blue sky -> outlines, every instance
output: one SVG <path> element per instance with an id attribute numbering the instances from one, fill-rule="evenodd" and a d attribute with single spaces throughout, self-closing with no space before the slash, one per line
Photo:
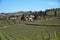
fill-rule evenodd
<path id="1" fill-rule="evenodd" d="M 59 2 L 60 2 L 59 0 L 0 0 L 0 12 L 11 12 L 24 11 L 37 11 L 49 9 L 54 8 L 60 8 Z"/>

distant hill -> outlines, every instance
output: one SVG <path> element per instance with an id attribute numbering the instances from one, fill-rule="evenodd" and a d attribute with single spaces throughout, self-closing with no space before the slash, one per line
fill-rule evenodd
<path id="1" fill-rule="evenodd" d="M 18 16 L 19 15 L 32 13 L 38 13 L 40 11 L 34 11 L 36 12 L 28 11 L 26 12 L 22 11 L 18 11 L 20 12 L 8 13 L 0 13 L 0 15 L 4 14 L 5 15 L 17 15 Z M 47 9 L 44 11 L 41 12 L 45 12 L 49 15 L 54 15 L 55 12 L 55 10 L 58 16 L 60 15 L 60 8 L 55 8 L 51 9 Z"/>

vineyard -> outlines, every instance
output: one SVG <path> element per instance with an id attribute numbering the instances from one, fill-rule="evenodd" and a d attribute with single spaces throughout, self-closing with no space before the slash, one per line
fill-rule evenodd
<path id="1" fill-rule="evenodd" d="M 6 21 L 2 20 L 0 22 L 0 40 L 60 40 L 60 19 L 56 19 L 52 20 L 48 20 L 38 21 L 32 22 L 28 22 L 28 25 L 26 22 L 24 23 L 21 22 L 20 24 L 15 24 L 11 21 L 8 21 L 4 20 Z M 26 24 L 25 25 L 25 23 L 26 23 Z M 6 26 L 7 26 L 7 27 L 6 28 Z"/>

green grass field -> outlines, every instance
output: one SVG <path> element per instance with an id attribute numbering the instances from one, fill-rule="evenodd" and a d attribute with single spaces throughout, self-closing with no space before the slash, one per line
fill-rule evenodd
<path id="1" fill-rule="evenodd" d="M 0 40 L 60 40 L 60 19 L 52 19 L 52 20 L 42 20 L 42 21 L 40 20 L 40 21 L 34 21 L 34 22 L 25 22 L 23 23 L 21 22 L 20 24 L 18 24 L 17 23 L 15 24 L 12 21 L 7 21 L 5 20 L 6 21 L 2 20 L 0 21 Z M 29 23 L 27 24 L 27 23 Z M 26 24 L 25 24 L 26 23 Z M 7 26 L 7 27 L 6 26 Z M 5 27 L 6 27 L 6 28 Z"/>

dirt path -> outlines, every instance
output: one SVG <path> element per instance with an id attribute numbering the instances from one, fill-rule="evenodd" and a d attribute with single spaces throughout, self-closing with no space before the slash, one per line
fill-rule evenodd
<path id="1" fill-rule="evenodd" d="M 3 26 L 1 27 L 0 28 L 7 28 L 9 26 Z"/>

